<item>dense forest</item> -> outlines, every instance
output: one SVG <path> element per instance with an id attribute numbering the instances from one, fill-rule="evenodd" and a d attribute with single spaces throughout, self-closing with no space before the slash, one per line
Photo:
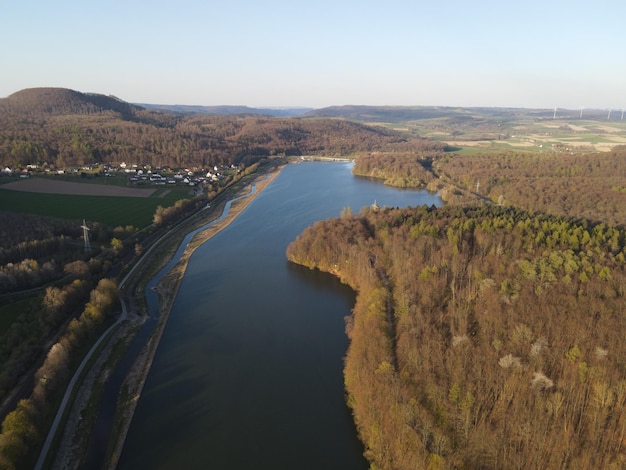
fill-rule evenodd
<path id="1" fill-rule="evenodd" d="M 345 381 L 358 429 L 374 468 L 512 468 L 622 468 L 626 462 L 626 347 L 622 338 L 626 325 L 625 231 L 603 224 L 540 214 L 490 204 L 469 208 L 453 207 L 370 210 L 315 224 L 287 248 L 289 260 L 335 274 L 358 291 L 358 299 L 346 328 L 351 341 L 345 364 Z"/>
<path id="2" fill-rule="evenodd" d="M 0 100 L 0 166 L 21 167 L 30 164 L 47 164 L 55 169 L 99 163 L 123 163 L 147 164 L 157 167 L 210 167 L 223 164 L 251 163 L 260 157 L 276 155 L 348 155 L 358 152 L 385 151 L 405 151 L 439 149 L 442 145 L 377 126 L 369 126 L 349 121 L 325 118 L 287 118 L 264 116 L 229 115 L 186 115 L 149 110 L 123 102 L 115 98 L 55 88 L 25 89 Z"/>
<path id="3" fill-rule="evenodd" d="M 540 154 L 505 152 L 498 154 L 480 154 L 468 155 L 450 154 L 443 156 L 433 164 L 434 171 L 446 181 L 458 187 L 499 204 L 521 207 L 531 211 L 539 211 L 558 215 L 579 217 L 599 222 L 623 225 L 626 220 L 626 146 L 617 146 L 610 152 L 581 154 L 557 153 L 548 152 Z"/>
<path id="4" fill-rule="evenodd" d="M 417 151 L 404 153 L 373 152 L 359 155 L 353 170 L 354 174 L 379 178 L 386 184 L 398 187 L 426 187 L 430 190 L 438 192 L 446 202 L 456 205 L 466 205 L 481 200 L 507 206 L 519 207 L 530 211 L 583 218 L 593 221 L 621 225 L 626 221 L 626 146 L 616 146 L 612 151 L 574 154 L 564 153 L 537 153 L 504 151 L 497 153 L 478 153 L 468 155 L 442 151 L 432 148 L 423 152 Z"/>
<path id="5" fill-rule="evenodd" d="M 438 152 L 436 147 L 421 151 L 417 149 L 411 152 L 399 152 L 393 153 L 377 152 L 366 155 L 361 155 L 356 159 L 353 171 L 354 175 L 366 176 L 383 180 L 385 184 L 402 188 L 424 188 L 436 178 L 431 170 L 432 161 L 435 156 L 441 156 L 445 149 L 442 145 Z"/>

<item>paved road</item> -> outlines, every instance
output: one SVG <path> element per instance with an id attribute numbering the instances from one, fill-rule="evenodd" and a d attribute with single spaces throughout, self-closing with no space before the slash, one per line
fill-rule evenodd
<path id="1" fill-rule="evenodd" d="M 84 369 L 100 345 L 108 335 L 112 331 L 123 321 L 127 318 L 127 311 L 126 304 L 123 298 L 120 298 L 122 308 L 122 312 L 119 318 L 100 336 L 96 342 L 88 352 L 79 366 L 69 383 L 47 437 L 42 448 L 41 452 L 35 467 L 36 470 L 40 470 L 47 456 L 49 449 L 56 434 L 57 430 L 75 387 Z"/>
<path id="2" fill-rule="evenodd" d="M 120 297 L 121 309 L 121 313 L 117 320 L 101 335 L 85 356 L 68 385 L 54 420 L 50 428 L 34 470 L 41 470 L 45 461 L 66 409 L 70 403 L 70 399 L 79 380 L 83 371 L 99 347 L 112 331 L 128 318 L 128 312 L 126 302 L 122 295 Z M 163 239 L 170 235 L 170 231 L 162 236 L 154 243 L 149 248 L 121 281 L 118 288 L 121 291 L 128 280 L 134 273 L 136 268 L 141 265 L 144 260 Z"/>

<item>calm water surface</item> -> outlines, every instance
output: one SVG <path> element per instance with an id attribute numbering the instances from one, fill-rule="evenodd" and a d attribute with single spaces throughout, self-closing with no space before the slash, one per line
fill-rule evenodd
<path id="1" fill-rule="evenodd" d="M 344 319 L 354 304 L 354 293 L 331 276 L 289 264 L 285 257 L 286 247 L 303 229 L 317 220 L 338 216 L 343 208 L 350 206 L 355 212 L 375 201 L 381 206 L 440 205 L 439 197 L 423 192 L 397 190 L 351 174 L 351 164 L 310 162 L 287 166 L 274 182 L 259 195 L 233 223 L 194 252 L 182 282 L 135 415 L 118 468 L 255 469 L 363 469 L 368 468 L 344 396 L 342 361 L 348 345 L 344 330 Z"/>

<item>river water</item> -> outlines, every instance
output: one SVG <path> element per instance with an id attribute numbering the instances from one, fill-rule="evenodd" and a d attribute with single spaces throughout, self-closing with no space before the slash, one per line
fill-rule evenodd
<path id="1" fill-rule="evenodd" d="M 426 192 L 398 190 L 370 180 L 352 176 L 350 163 L 305 162 L 289 166 L 226 228 L 196 250 L 190 260 L 133 419 L 118 468 L 184 469 L 367 469 L 367 463 L 345 400 L 342 369 L 348 343 L 344 330 L 344 319 L 354 304 L 354 292 L 330 276 L 287 263 L 285 248 L 305 228 L 318 220 L 339 216 L 342 209 L 349 206 L 355 212 L 375 202 L 380 206 L 441 205 L 439 198 Z"/>

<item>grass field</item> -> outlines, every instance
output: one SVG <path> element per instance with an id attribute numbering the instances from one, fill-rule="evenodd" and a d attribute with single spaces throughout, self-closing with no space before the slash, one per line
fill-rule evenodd
<path id="1" fill-rule="evenodd" d="M 189 187 L 184 188 L 169 188 L 156 191 L 151 197 L 132 197 L 90 196 L 59 194 L 46 194 L 7 190 L 0 189 L 0 211 L 6 211 L 49 216 L 77 220 L 96 221 L 113 227 L 131 225 L 137 228 L 142 228 L 152 223 L 153 216 L 158 205 L 166 207 L 173 205 L 179 199 L 189 198 Z"/>

